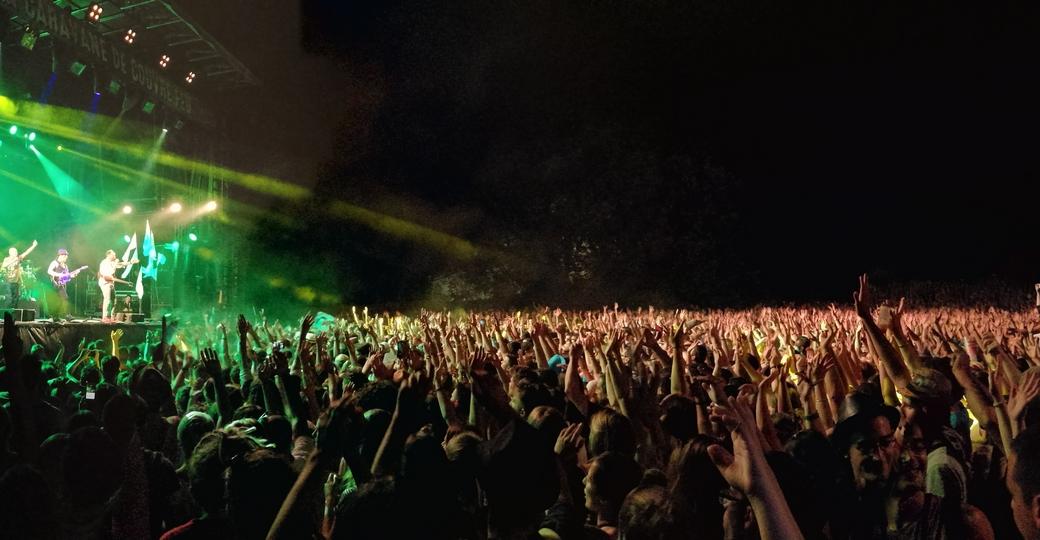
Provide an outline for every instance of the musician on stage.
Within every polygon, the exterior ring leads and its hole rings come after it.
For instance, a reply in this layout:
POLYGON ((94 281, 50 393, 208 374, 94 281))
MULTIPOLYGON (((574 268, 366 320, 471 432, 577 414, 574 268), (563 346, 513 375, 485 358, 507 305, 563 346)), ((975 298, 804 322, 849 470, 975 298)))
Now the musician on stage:
POLYGON ((86 266, 71 272, 67 264, 69 255, 67 249, 59 249, 55 260, 50 263, 47 272, 50 277, 53 288, 52 302, 48 303, 54 307, 51 310, 51 316, 55 319, 67 317, 70 313, 67 286, 70 280, 76 277, 80 271, 86 268, 86 266))
POLYGON ((9 249, 9 255, 3 259, 1 268, 8 290, 8 307, 12 309, 17 308, 21 292, 22 274, 21 262, 38 246, 37 241, 34 240, 31 246, 25 251, 20 254, 14 246, 9 249))
POLYGON ((116 270, 138 262, 136 259, 129 261, 119 261, 114 250, 107 250, 105 259, 99 263, 98 278, 98 284, 102 291, 103 299, 102 322, 112 322, 112 313, 114 310, 114 306, 112 302, 114 291, 115 282, 122 281, 115 278, 116 270))

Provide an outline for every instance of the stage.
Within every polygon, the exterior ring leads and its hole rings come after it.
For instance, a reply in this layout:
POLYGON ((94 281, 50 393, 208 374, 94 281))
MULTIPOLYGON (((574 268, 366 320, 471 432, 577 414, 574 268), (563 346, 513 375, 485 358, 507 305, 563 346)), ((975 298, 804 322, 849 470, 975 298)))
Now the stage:
MULTIPOLYGON (((45 357, 52 357, 57 353, 60 344, 64 345, 67 355, 76 349, 81 340, 85 338, 88 342, 101 339, 103 343, 100 350, 111 351, 111 332, 122 328, 123 334, 120 340, 121 346, 126 347, 142 343, 148 331, 161 329, 161 323, 157 321, 140 323, 104 323, 96 319, 86 319, 84 320, 60 321, 39 320, 32 322, 16 322, 18 332, 21 337, 27 352, 31 346, 37 344, 43 346, 45 357)), ((0 337, 4 331, 0 325, 0 337)))

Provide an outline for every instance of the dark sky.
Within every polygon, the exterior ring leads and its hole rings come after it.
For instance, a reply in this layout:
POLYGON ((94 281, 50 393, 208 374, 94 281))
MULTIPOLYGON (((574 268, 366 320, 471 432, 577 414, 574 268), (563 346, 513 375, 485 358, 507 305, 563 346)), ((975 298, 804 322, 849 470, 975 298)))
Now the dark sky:
MULTIPOLYGON (((261 90, 221 98, 241 137, 254 136, 273 169, 314 183, 321 193, 374 206, 413 220, 488 247, 517 251, 528 267, 521 285, 563 293, 576 282, 558 277, 585 263, 593 270, 585 286, 612 289, 635 301, 658 298, 688 302, 704 287, 744 287, 763 298, 846 297, 857 272, 873 271, 884 279, 978 279, 993 275, 1027 283, 1036 277, 1035 215, 1040 75, 1030 54, 1037 44, 1038 8, 1028 3, 956 7, 947 3, 851 2, 637 2, 339 1, 294 3, 181 1, 182 6, 265 81, 261 90), (584 241, 600 253, 583 260, 574 253, 584 241), (559 273, 545 282, 537 273, 559 273)), ((420 295, 425 277, 452 270, 457 263, 443 258, 378 285, 420 295)), ((425 259, 425 250, 402 243, 393 259, 377 248, 360 247, 354 257, 380 268, 425 259)))

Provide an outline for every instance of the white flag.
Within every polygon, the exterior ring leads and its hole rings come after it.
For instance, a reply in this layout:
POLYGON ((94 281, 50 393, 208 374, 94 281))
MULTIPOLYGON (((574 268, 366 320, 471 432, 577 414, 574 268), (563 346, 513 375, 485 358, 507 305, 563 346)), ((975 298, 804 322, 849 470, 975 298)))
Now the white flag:
POLYGON ((143 270, 139 270, 137 278, 135 290, 139 299, 143 299, 144 293, 142 278, 143 270))
MULTIPOLYGON (((121 260, 127 261, 137 257, 137 236, 135 232, 128 246, 127 247, 121 260)), ((121 276, 122 279, 126 279, 131 272, 132 264, 126 266, 124 271, 121 276)))

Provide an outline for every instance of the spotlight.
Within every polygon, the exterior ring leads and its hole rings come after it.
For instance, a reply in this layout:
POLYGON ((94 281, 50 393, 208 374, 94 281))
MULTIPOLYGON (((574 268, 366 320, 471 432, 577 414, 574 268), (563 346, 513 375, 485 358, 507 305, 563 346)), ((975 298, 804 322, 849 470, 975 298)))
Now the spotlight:
POLYGON ((126 33, 123 38, 126 43, 132 45, 136 37, 136 32, 132 29, 128 29, 126 33))
POLYGON ((175 252, 179 251, 180 244, 179 242, 175 240, 169 244, 169 249, 175 252))
POLYGON ((151 101, 145 101, 142 106, 141 111, 147 114, 151 114, 155 108, 155 103, 151 101))
POLYGON ((164 134, 168 133, 168 128, 164 128, 166 127, 162 128, 162 133, 164 134))
POLYGON ((205 211, 210 212, 215 211, 218 207, 218 205, 216 201, 208 201, 204 206, 205 211))
POLYGON ((189 84, 191 84, 194 80, 196 76, 197 75, 193 72, 189 72, 185 77, 185 81, 189 84))
POLYGON ((35 30, 28 26, 27 25, 20 41, 21 46, 28 50, 33 50, 39 35, 35 30))
POLYGON ((88 21, 95 23, 100 22, 103 11, 103 7, 99 3, 95 2, 90 4, 88 13, 86 17, 88 21))
POLYGON ((63 147, 62 145, 58 145, 57 147, 57 151, 63 151, 63 147))
POLYGON ((129 205, 125 205, 122 209, 122 213, 127 215, 132 213, 133 212, 133 208, 129 205))
POLYGON ((109 83, 108 87, 108 91, 112 94, 118 94, 122 86, 120 82, 116 79, 112 79, 109 83))
POLYGON ((161 68, 165 68, 170 64, 171 60, 170 56, 163 54, 159 60, 159 64, 161 68))
POLYGON ((169 207, 169 211, 172 213, 177 213, 181 212, 183 208, 181 203, 177 202, 173 202, 169 207))
POLYGON ((34 132, 30 132, 27 136, 27 137, 30 142, 35 141, 36 137, 36 133, 34 132))
POLYGON ((14 125, 12 125, 8 130, 11 135, 16 135, 18 130, 18 127, 14 125))
POLYGON ((83 63, 77 60, 70 63, 69 71, 76 76, 81 76, 87 66, 83 63))
POLYGON ((198 236, 194 233, 189 233, 188 236, 189 240, 193 242, 197 241, 198 240, 198 236))
POLYGON ((129 244, 131 241, 131 237, 128 235, 124 235, 123 239, 125 243, 129 244))

